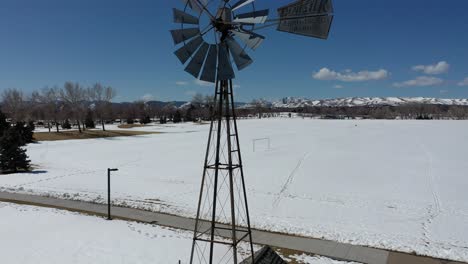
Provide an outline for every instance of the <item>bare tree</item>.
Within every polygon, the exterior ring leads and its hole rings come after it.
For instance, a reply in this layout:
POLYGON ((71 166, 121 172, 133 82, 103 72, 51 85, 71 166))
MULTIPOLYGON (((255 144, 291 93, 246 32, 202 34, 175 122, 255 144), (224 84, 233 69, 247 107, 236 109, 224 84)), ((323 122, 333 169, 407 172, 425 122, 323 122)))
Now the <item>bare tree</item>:
POLYGON ((214 96, 212 95, 207 95, 204 97, 204 101, 205 105, 207 105, 209 107, 213 107, 214 105, 214 96))
POLYGON ((146 105, 145 101, 141 100, 140 101, 136 101, 132 104, 133 112, 135 116, 134 120, 135 119, 139 119, 140 121, 145 117, 146 113, 146 105))
POLYGON ((263 117, 263 113, 265 112, 265 103, 263 99, 256 99, 252 100, 251 104, 255 110, 256 112, 256 113, 260 119, 263 117))
POLYGON ((96 83, 93 87, 88 89, 89 97, 94 101, 96 114, 101 123, 103 131, 105 131, 105 119, 109 116, 111 109, 111 103, 113 99, 116 95, 116 91, 110 86, 106 87, 102 86, 100 83, 96 83))
POLYGON ((468 114, 467 108, 462 106, 452 106, 450 110, 449 111, 449 116, 456 119, 461 120, 465 119, 467 116, 467 112, 468 114))
POLYGON ((192 97, 191 104, 195 107, 203 107, 205 99, 203 95, 199 93, 197 93, 192 97))
POLYGON ((177 109, 177 107, 172 103, 167 103, 161 110, 161 117, 164 119, 172 119, 173 116, 177 109))
POLYGON ((161 109, 162 107, 154 103, 147 103, 146 107, 148 115, 149 115, 152 120, 154 120, 160 115, 161 109))
POLYGON ((17 89, 8 89, 3 92, 2 97, 2 109, 14 122, 23 121, 27 118, 27 110, 25 102, 23 93, 17 89))
POLYGON ((63 89, 60 92, 60 96, 63 101, 69 106, 72 116, 76 121, 78 126, 79 132, 82 133, 81 122, 83 119, 86 111, 86 107, 84 105, 87 95, 87 91, 81 87, 78 83, 66 82, 63 89))
POLYGON ((35 91, 32 95, 31 100, 33 104, 41 108, 44 115, 44 121, 47 121, 49 132, 51 132, 52 124, 55 125, 57 132, 60 132, 59 127, 59 120, 62 116, 63 108, 63 104, 61 100, 60 93, 60 89, 56 87, 50 88, 46 87, 39 92, 35 91))
MULTIPOLYGON (((45 120, 49 117, 46 113, 45 110, 45 106, 42 102, 41 98, 41 94, 37 91, 33 91, 31 95, 30 102, 29 101, 30 107, 31 116, 34 120, 38 120, 47 121, 45 120)), ((50 129, 49 127, 49 131, 50 133, 50 129)))

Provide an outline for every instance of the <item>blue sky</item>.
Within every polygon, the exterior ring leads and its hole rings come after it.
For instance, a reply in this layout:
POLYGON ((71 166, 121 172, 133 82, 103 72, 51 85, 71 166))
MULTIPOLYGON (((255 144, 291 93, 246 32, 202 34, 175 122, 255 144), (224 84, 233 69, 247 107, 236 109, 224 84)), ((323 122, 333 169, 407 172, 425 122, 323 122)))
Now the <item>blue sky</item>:
MULTIPOLYGON (((327 41, 282 33, 271 29, 261 31, 267 38, 260 48, 249 54, 255 59, 255 63, 241 72, 236 72, 237 96, 239 101, 249 101, 254 98, 276 99, 287 96, 300 96, 312 98, 328 98, 358 96, 414 96, 456 98, 468 98, 468 71, 468 1, 462 0, 437 1, 431 0, 363 0, 357 1, 335 0, 335 18, 330 37, 327 41)), ((176 6, 181 8, 181 1, 162 0, 0 0, 0 90, 11 88, 22 89, 26 93, 46 86, 61 85, 68 80, 90 85, 96 82, 114 86, 119 92, 118 101, 132 101, 143 97, 161 100, 187 100, 196 92, 207 94, 212 93, 212 87, 197 84, 192 77, 183 71, 183 67, 173 54, 175 49, 168 30, 178 26, 172 23, 171 7, 176 6)), ((257 8, 269 7, 274 17, 276 8, 290 2, 283 0, 256 0, 257 8)))

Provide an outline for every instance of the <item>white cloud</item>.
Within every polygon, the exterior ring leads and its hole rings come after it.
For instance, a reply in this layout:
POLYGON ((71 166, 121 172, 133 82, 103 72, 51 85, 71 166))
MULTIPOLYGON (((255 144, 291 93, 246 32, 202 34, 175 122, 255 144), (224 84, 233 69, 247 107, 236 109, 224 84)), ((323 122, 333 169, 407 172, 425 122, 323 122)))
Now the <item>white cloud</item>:
POLYGON ((155 99, 155 97, 151 94, 146 94, 142 96, 141 99, 142 100, 145 102, 151 101, 155 99))
POLYGON ((184 81, 178 81, 177 80, 176 85, 181 86, 185 86, 189 84, 188 82, 184 81))
POLYGON ((375 71, 370 71, 366 70, 357 72, 353 72, 349 69, 342 72, 338 72, 331 70, 327 68, 322 68, 317 72, 313 74, 313 78, 319 80, 337 80, 345 82, 359 82, 375 80, 381 80, 386 79, 389 75, 389 71, 382 69, 375 71))
POLYGON ((462 81, 458 83, 458 86, 468 86, 468 77, 466 78, 462 81))
POLYGON ((341 85, 340 85, 334 85, 335 90, 336 89, 341 89, 345 87, 341 85))
POLYGON ((415 71, 422 72, 426 74, 435 75, 439 74, 446 73, 448 72, 450 68, 450 64, 449 64, 445 61, 441 61, 436 64, 428 65, 420 65, 414 66, 411 68, 415 71))
POLYGON ((194 83, 197 85, 206 87, 210 87, 214 86, 214 84, 209 82, 204 81, 197 79, 193 81, 195 82, 194 83))
POLYGON ((425 76, 421 76, 414 79, 403 82, 396 83, 392 84, 396 87, 420 87, 433 86, 441 84, 444 82, 443 79, 438 78, 434 77, 425 76))
POLYGON ((189 90, 185 92, 185 95, 192 96, 193 96, 198 92, 191 90, 189 90))
POLYGON ((234 83, 233 88, 236 89, 241 88, 241 85, 235 84, 234 83))

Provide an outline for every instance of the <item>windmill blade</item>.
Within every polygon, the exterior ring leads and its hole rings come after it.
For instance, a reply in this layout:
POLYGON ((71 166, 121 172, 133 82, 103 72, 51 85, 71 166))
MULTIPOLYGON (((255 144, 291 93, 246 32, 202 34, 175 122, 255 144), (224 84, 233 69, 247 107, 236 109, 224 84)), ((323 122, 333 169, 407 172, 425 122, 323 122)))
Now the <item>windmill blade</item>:
POLYGON ((175 54, 184 65, 186 62, 195 52, 202 44, 204 42, 202 36, 199 36, 194 38, 189 42, 185 45, 180 48, 176 51, 174 52, 175 54))
POLYGON ((333 16, 327 15, 310 17, 301 18, 289 19, 279 22, 277 30, 279 31, 311 37, 323 39, 327 39, 332 25, 333 20, 333 16))
POLYGON ((218 80, 227 80, 235 78, 234 70, 233 70, 230 58, 228 52, 228 47, 225 45, 219 45, 218 48, 218 55, 219 59, 218 66, 218 80))
POLYGON ((211 44, 209 49, 207 57, 205 62, 203 71, 201 77, 200 75, 200 80, 213 83, 216 81, 217 55, 218 54, 217 45, 216 45, 211 44))
POLYGON ((332 0, 326 0, 326 2, 324 6, 325 10, 324 8, 324 12, 329 13, 334 13, 334 9, 332 0))
POLYGON ((254 50, 259 47, 262 42, 264 41, 265 37, 256 33, 244 30, 234 30, 230 32, 235 35, 235 36, 244 42, 247 46, 253 50, 254 50))
POLYGON ((199 24, 199 20, 198 18, 191 15, 175 8, 173 8, 173 12, 174 20, 175 23, 192 24, 196 24, 195 25, 199 24))
POLYGON ((182 3, 183 1, 185 7, 188 7, 198 15, 199 15, 203 12, 203 8, 202 8, 197 0, 182 0, 182 3))
POLYGON ((226 40, 231 54, 234 59, 234 60, 239 71, 245 68, 251 64, 253 63, 253 61, 244 50, 232 37, 228 37, 226 40))
POLYGON ((199 28, 186 28, 188 29, 183 29, 171 30, 172 37, 176 45, 182 42, 190 39, 198 35, 200 35, 200 31, 199 28))
POLYGON ((206 56, 208 51, 209 46, 207 43, 203 43, 202 45, 186 68, 184 70, 192 75, 196 78, 198 78, 206 56))
POLYGON ((265 10, 263 10, 246 13, 241 14, 237 15, 233 21, 233 22, 251 24, 264 24, 268 17, 269 11, 268 9, 265 10))
POLYGON ((285 32, 324 39, 327 39, 329 34, 333 19, 333 5, 332 0, 299 0, 288 5, 278 9, 279 18, 279 22, 277 30, 285 32))
POLYGON ((326 14, 330 15, 334 12, 332 0, 297 0, 297 1, 282 7, 278 9, 278 13, 280 18, 296 17, 304 17, 309 15, 320 14, 326 14))
POLYGON ((234 11, 242 7, 255 1, 256 0, 241 0, 239 1, 230 8, 234 11))

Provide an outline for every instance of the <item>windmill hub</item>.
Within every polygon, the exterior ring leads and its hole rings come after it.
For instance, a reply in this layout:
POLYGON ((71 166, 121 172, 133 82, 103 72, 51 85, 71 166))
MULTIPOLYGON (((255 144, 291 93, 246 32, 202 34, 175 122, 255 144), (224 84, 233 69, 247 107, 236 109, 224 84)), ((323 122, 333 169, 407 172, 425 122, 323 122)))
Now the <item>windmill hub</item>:
POLYGON ((219 8, 216 15, 217 19, 222 21, 224 22, 231 23, 232 21, 232 10, 230 8, 224 7, 223 8, 219 8))
POLYGON ((213 24, 214 28, 220 33, 221 33, 221 42, 224 42, 228 35, 229 35, 229 31, 233 29, 233 26, 230 24, 228 24, 223 21, 218 19, 219 20, 214 21, 213 24))
POLYGON ((212 22, 213 26, 216 30, 218 32, 222 34, 221 39, 221 41, 224 41, 229 34, 230 30, 234 29, 232 22, 232 13, 231 9, 227 8, 219 8, 216 19, 212 22))
POLYGON ((220 19, 218 19, 212 22, 214 27, 215 27, 218 32, 225 34, 227 34, 230 29, 231 31, 234 27, 229 23, 226 23, 226 22, 220 19))

